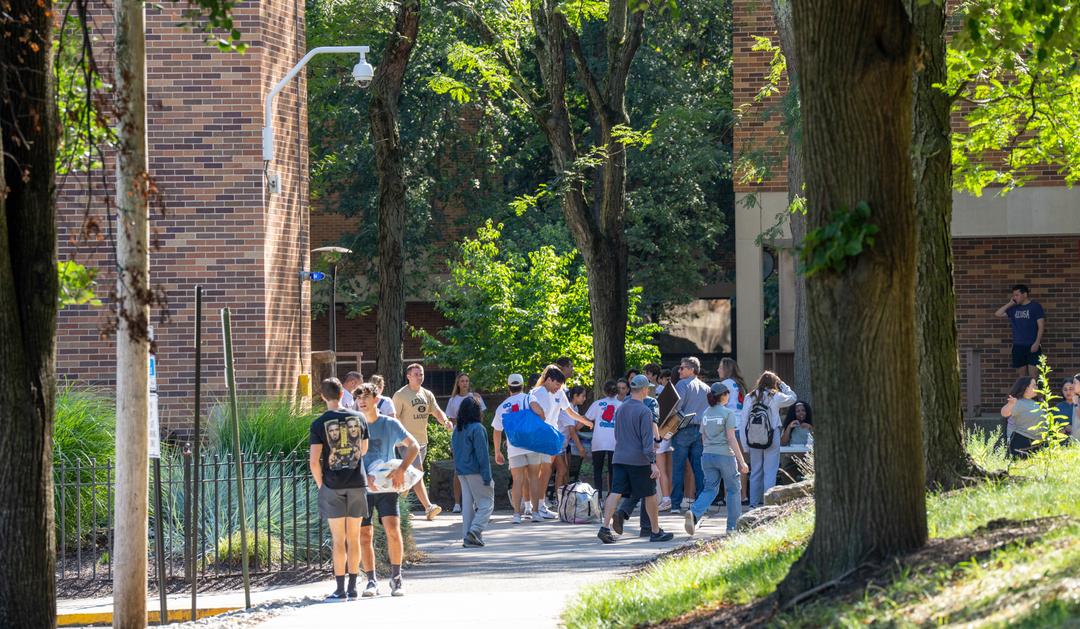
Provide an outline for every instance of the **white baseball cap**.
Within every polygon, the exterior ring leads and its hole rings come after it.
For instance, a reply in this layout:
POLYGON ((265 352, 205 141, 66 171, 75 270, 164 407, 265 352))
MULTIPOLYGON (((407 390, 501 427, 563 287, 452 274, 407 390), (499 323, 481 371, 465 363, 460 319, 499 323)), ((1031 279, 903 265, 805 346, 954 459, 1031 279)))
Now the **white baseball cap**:
POLYGON ((507 380, 508 386, 523 386, 524 382, 523 376, 515 373, 510 375, 507 380))

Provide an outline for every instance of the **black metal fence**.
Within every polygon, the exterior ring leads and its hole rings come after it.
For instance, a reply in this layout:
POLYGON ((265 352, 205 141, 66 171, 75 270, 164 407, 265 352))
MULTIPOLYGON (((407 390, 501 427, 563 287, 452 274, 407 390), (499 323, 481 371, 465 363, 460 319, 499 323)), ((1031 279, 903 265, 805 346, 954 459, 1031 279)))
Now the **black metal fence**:
MULTIPOLYGON (((155 484, 151 478, 149 561, 152 575, 156 574, 155 539, 155 518, 161 518, 166 576, 187 578, 192 557, 200 578, 240 574, 241 548, 236 468, 232 455, 208 455, 199 462, 197 503, 193 516, 188 507, 193 493, 194 463, 190 453, 166 449, 160 462, 161 513, 153 512, 155 484)), ((244 477, 249 565, 253 574, 327 566, 329 558, 329 533, 318 513, 316 489, 308 470, 306 453, 276 454, 244 456, 244 477)), ((59 457, 54 466, 57 579, 112 580, 111 550, 113 542, 115 468, 112 461, 72 460, 59 457)))

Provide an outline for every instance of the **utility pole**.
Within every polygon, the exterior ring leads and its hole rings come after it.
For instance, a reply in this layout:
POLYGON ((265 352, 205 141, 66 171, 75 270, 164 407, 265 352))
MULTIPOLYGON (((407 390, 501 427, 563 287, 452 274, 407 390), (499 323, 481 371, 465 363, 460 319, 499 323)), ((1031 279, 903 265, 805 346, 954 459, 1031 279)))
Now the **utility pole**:
POLYGON ((114 102, 117 118, 117 210, 116 253, 118 269, 117 374, 116 472, 115 535, 113 548, 114 566, 114 627, 120 629, 143 628, 147 624, 148 458, 149 263, 148 248, 149 221, 148 212, 149 184, 146 127, 145 7, 142 0, 115 0, 114 5, 115 43, 115 85, 114 102))

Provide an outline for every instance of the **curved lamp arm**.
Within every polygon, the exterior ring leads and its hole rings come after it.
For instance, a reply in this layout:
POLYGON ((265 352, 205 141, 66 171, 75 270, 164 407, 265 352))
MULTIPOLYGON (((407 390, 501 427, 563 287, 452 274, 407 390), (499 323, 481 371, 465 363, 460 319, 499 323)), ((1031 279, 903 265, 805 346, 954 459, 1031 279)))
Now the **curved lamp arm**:
POLYGON ((263 143, 262 154, 264 162, 272 161, 274 156, 274 132, 271 122, 273 114, 273 100, 313 57, 319 54, 329 53, 346 54, 366 54, 369 50, 369 46, 326 46, 312 49, 274 86, 265 98, 264 113, 264 126, 262 132, 263 143))

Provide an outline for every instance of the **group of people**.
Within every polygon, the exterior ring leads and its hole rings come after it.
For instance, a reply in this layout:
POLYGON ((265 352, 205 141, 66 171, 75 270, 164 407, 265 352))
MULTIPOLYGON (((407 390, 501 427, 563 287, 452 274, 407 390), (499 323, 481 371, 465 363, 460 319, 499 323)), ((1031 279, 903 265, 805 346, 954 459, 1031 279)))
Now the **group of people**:
MULTIPOLYGON (((747 386, 735 361, 726 357, 719 366, 717 383, 705 384, 697 357, 683 358, 674 374, 654 363, 603 384, 603 395, 582 412, 588 393, 583 386, 567 386, 574 376, 573 362, 564 356, 545 368, 530 386, 520 373, 507 375, 508 396, 494 408, 491 441, 495 465, 509 465, 513 524, 557 519, 548 502, 548 488, 554 474, 556 488, 579 479, 582 462, 591 457, 594 484, 604 500, 603 522, 597 536, 605 543, 613 543, 640 503, 641 535, 659 543, 673 537, 659 526, 659 512, 684 513, 686 531, 692 536, 723 488, 728 530, 733 530, 744 505, 760 506, 765 492, 776 483, 782 445, 812 443, 812 410, 774 373, 765 371, 752 389, 747 386), (503 416, 527 408, 563 435, 563 451, 555 456, 527 450, 505 439, 503 416), (679 396, 675 410, 688 420, 669 440, 661 439, 658 395, 671 385, 679 396)), ((310 427, 310 468, 318 487, 320 514, 329 521, 337 586, 330 600, 377 596, 372 522, 376 512, 386 533, 390 567, 390 594, 403 596, 402 550, 398 493, 412 489, 430 521, 442 511, 429 498, 422 477, 410 489, 404 486, 409 466, 421 469, 427 452, 429 421, 452 431, 451 445, 454 462, 454 511, 462 514, 462 544, 466 547, 484 547, 483 535, 494 509, 494 487, 488 437, 482 421, 487 408, 482 397, 472 390, 467 373, 458 375, 445 412, 424 384, 424 366, 413 363, 406 368, 406 385, 389 397, 383 395, 385 380, 376 374, 366 383, 358 372, 322 381, 319 391, 327 409, 310 427), (387 468, 390 487, 377 483, 372 471, 387 468), (361 568, 367 584, 360 593, 357 583, 361 568)))
MULTIPOLYGON (((1011 287, 1010 300, 995 312, 995 316, 1009 319, 1012 333, 1011 367, 1015 369, 1018 376, 1008 394, 1007 401, 1000 410, 1003 421, 1002 434, 1008 455, 1014 458, 1026 456, 1046 444, 1043 435, 1047 428, 1045 411, 1040 407, 1037 377, 1039 363, 1043 353, 1042 343, 1045 332, 1045 311, 1040 303, 1031 299, 1029 286, 1017 284, 1011 287)), ((1063 381, 1060 400, 1048 405, 1065 436, 1076 440, 1080 439, 1080 373, 1063 381)))

